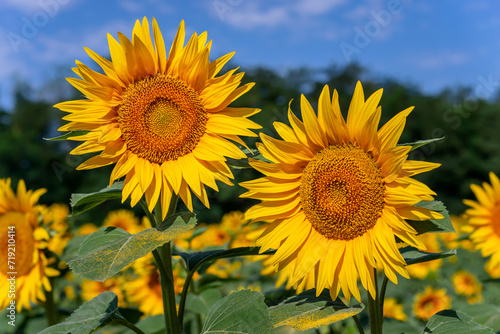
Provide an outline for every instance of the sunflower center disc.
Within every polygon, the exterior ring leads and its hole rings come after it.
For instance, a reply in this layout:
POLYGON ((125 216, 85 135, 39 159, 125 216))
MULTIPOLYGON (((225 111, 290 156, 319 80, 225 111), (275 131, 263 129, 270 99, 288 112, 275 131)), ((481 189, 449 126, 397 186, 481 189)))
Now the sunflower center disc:
POLYGON ((371 156, 360 148, 352 145, 335 145, 317 153, 304 170, 300 187, 301 204, 306 216, 317 232, 330 239, 341 240, 350 240, 360 236, 373 227, 381 214, 384 204, 385 185, 379 168, 371 156))
POLYGON ((160 164, 166 161, 173 160, 192 152, 205 132, 207 120, 207 113, 198 94, 182 80, 166 75, 159 74, 134 83, 125 89, 122 99, 122 103, 117 107, 118 123, 128 149, 140 157, 154 163, 160 164))
POLYGON ((30 272, 32 265, 34 246, 33 232, 25 214, 18 212, 9 212, 0 216, 0 248, 1 252, 0 257, 0 269, 3 275, 7 275, 8 272, 16 272, 18 277, 26 275, 30 272), (13 235, 13 238, 8 237, 13 235), (14 244, 12 240, 16 241, 14 244))

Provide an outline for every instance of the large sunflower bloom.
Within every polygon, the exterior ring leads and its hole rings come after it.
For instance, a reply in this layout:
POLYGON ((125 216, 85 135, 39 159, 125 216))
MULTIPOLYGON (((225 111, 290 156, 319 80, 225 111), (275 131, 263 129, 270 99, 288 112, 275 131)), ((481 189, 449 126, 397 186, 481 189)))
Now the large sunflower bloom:
POLYGON ((396 273, 408 278, 405 263, 396 245, 396 237, 410 245, 420 248, 426 248, 416 237, 417 232, 404 219, 423 220, 443 218, 440 214, 414 205, 421 201, 431 201, 435 193, 424 184, 411 178, 413 175, 437 168, 439 164, 407 160, 411 146, 396 146, 412 107, 399 113, 377 131, 382 109, 378 106, 383 90, 377 91, 365 101, 362 85, 358 82, 350 105, 346 122, 341 113, 336 90, 331 99, 329 88, 325 86, 319 99, 318 117, 307 100, 302 94, 301 103, 302 123, 289 108, 288 116, 291 127, 278 122, 274 124, 276 131, 285 140, 278 140, 263 134, 257 146, 262 155, 272 163, 252 159, 250 165, 267 176, 259 179, 242 183, 249 191, 241 196, 263 200, 248 210, 245 217, 253 221, 270 221, 269 225, 256 242, 264 250, 278 246, 273 263, 279 270, 286 269, 293 285, 299 283, 305 278, 314 277, 318 295, 325 288, 329 288, 331 296, 335 300, 341 288, 346 299, 350 299, 351 295, 360 301, 360 294, 357 284, 358 278, 375 299, 374 268, 382 267, 390 281, 397 283, 396 273))
POLYGON ((1 251, 0 258, 0 308, 4 310, 13 298, 16 302, 16 308, 19 312, 23 308, 30 309, 30 302, 37 303, 46 301, 44 291, 51 291, 51 285, 47 277, 58 276, 60 272, 49 266, 51 260, 45 256, 44 251, 50 238, 47 230, 39 226, 39 215, 42 208, 37 206, 36 204, 41 195, 45 193, 46 189, 39 189, 35 191, 27 190, 23 180, 19 181, 16 193, 11 189, 11 179, 0 179, 0 247, 1 251), (11 288, 10 281, 15 283, 15 291, 11 288), (15 277, 12 281, 6 280, 15 277), (15 241, 14 245, 11 240, 15 241))
POLYGON ((247 156, 232 141, 244 145, 239 135, 256 136, 250 129, 258 129, 262 127, 246 118, 260 111, 253 108, 232 108, 227 106, 250 89, 254 84, 240 85, 244 73, 235 74, 236 68, 220 76, 216 76, 234 53, 228 54, 209 63, 211 44, 206 33, 192 35, 184 47, 185 29, 182 21, 167 56, 162 35, 154 18, 152 23, 153 37, 152 40, 148 21, 145 17, 141 24, 137 20, 130 40, 119 32, 118 41, 108 34, 111 62, 87 48, 88 55, 100 65, 105 74, 97 73, 78 61, 73 71, 83 79, 68 78, 69 82, 85 95, 87 99, 64 102, 54 106, 71 114, 64 117, 69 123, 61 127, 59 131, 88 130, 87 134, 69 138, 84 142, 70 153, 75 154, 101 152, 81 164, 77 169, 89 169, 115 164, 110 177, 110 184, 125 176, 122 198, 124 202, 129 196, 134 207, 144 194, 150 211, 160 198, 164 216, 173 192, 179 195, 188 208, 192 210, 191 190, 208 208, 209 204, 206 192, 205 185, 217 190, 216 180, 229 184, 233 176, 226 163, 226 157, 239 159, 247 156))
POLYGON ((500 181, 494 173, 490 172, 490 177, 491 185, 483 181, 482 188, 472 183, 471 188, 478 201, 468 200, 464 200, 465 204, 472 207, 464 212, 469 217, 468 222, 473 229, 470 238, 477 249, 481 250, 482 257, 487 257, 491 255, 490 261, 492 266, 496 265, 500 265, 500 181))
POLYGON ((446 289, 435 289, 428 285, 423 293, 417 293, 415 297, 415 301, 413 305, 413 309, 416 317, 422 320, 427 321, 436 313, 442 310, 449 309, 451 306, 451 299, 446 293, 446 289))

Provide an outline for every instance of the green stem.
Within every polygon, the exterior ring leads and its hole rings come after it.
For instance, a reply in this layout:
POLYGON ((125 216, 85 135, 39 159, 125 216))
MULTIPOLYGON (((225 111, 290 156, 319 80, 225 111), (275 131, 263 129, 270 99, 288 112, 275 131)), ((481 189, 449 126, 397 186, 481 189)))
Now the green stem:
POLYGON ((149 211, 147 203, 144 199, 143 197, 139 202, 144 211, 152 226, 152 227, 156 228, 156 223, 155 218, 149 211))
MULTIPOLYGON (((179 318, 182 325, 183 316, 187 295, 193 275, 203 264, 220 259, 221 258, 226 258, 244 255, 246 254, 237 254, 233 253, 231 256, 221 257, 217 257, 217 255, 213 256, 209 256, 204 259, 200 261, 189 271, 184 283, 179 306, 179 318)), ((276 252, 273 250, 269 250, 259 254, 260 255, 271 255, 276 252)), ((235 249, 239 249, 234 247, 233 252, 235 249)), ((245 246, 241 248, 246 248, 245 246)))
POLYGON ((381 320, 381 326, 382 328, 384 318, 383 315, 383 309, 385 296, 386 290, 388 283, 388 277, 384 275, 384 279, 382 285, 380 293, 379 304, 379 308, 381 320))
POLYGON ((45 296, 46 300, 44 304, 44 308, 45 308, 48 326, 51 326, 57 324, 58 319, 57 318, 57 312, 56 307, 54 301, 53 289, 54 287, 54 279, 49 277, 49 281, 52 288, 49 292, 45 290, 45 296))
POLYGON ((138 334, 146 334, 143 331, 131 323, 124 319, 117 319, 113 320, 113 323, 119 324, 124 326, 127 327, 133 331, 138 334))
POLYGON ((358 315, 354 315, 353 318, 355 322, 359 332, 359 334, 364 334, 364 330, 362 325, 358 317, 356 316, 358 315))
POLYGON ((182 292, 179 305, 179 310, 178 314, 179 318, 179 322, 182 324, 183 323, 183 319, 187 294, 189 290, 190 284, 192 277, 196 271, 196 270, 189 271, 184 283, 182 292))
MULTIPOLYGON (((177 315, 175 299, 172 262, 171 247, 171 243, 169 242, 152 251, 158 268, 160 276, 160 283, 162 291, 162 298, 164 311, 165 329, 167 334, 182 334, 182 327, 179 322, 177 315)), ((148 219, 152 220, 152 225, 156 227, 160 226, 162 219, 161 203, 159 200, 155 208, 155 214, 154 218, 147 209, 148 219)), ((166 217, 170 216, 174 213, 177 202, 177 196, 173 194, 167 213, 166 217)))
POLYGON ((369 316, 370 328, 372 334, 382 334, 382 321, 381 317, 382 313, 379 309, 380 308, 378 288, 377 275, 376 269, 374 269, 374 283, 375 287, 376 295, 375 299, 373 299, 369 291, 367 291, 369 316))

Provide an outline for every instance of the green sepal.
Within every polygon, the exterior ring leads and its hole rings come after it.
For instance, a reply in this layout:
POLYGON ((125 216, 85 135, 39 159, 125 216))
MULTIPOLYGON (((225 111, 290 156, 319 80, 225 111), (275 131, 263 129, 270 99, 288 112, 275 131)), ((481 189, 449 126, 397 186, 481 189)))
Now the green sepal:
POLYGON ((70 138, 71 137, 75 137, 84 135, 90 132, 91 131, 85 130, 74 130, 76 131, 71 131, 59 136, 51 138, 43 138, 44 140, 51 141, 57 141, 66 140, 70 138))
POLYGON ((439 137, 441 138, 436 138, 424 140, 420 140, 413 142, 408 143, 398 144, 398 146, 410 146, 412 147, 410 151, 410 152, 418 148, 431 143, 443 140, 446 138, 444 137, 439 137))

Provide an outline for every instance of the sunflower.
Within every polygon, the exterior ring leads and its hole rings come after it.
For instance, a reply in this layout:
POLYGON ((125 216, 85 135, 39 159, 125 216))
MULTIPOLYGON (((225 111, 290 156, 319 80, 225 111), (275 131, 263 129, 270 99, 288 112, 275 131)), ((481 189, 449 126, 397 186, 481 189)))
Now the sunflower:
POLYGON ((500 181, 494 173, 490 172, 490 177, 491 185, 483 181, 482 188, 472 183, 471 188, 475 195, 478 201, 468 200, 464 200, 465 204, 472 207, 464 212, 469 217, 468 222, 473 231, 470 237, 476 248, 480 250, 483 257, 487 257, 491 255, 491 266, 500 265, 500 181))
MULTIPOLYGON (((65 247, 72 237, 72 233, 67 222, 67 218, 69 214, 69 207, 64 204, 56 204, 58 203, 50 205, 49 207, 44 206, 40 206, 41 210, 40 210, 43 217, 43 225, 48 230, 50 237, 47 247, 50 251, 58 255, 62 255, 65 247)), ((61 268, 66 268, 65 264, 61 262, 61 268)))
POLYGON ((220 259, 208 267, 205 272, 212 275, 225 279, 231 277, 241 277, 240 271, 242 268, 242 262, 238 260, 220 259))
POLYGON ((404 307, 402 304, 398 303, 396 299, 394 298, 388 298, 384 300, 383 311, 383 315, 385 318, 389 318, 394 319, 401 321, 405 321, 407 320, 407 316, 404 312, 404 307))
POLYGON ((241 231, 241 230, 246 223, 246 221, 244 217, 244 214, 240 211, 233 211, 223 215, 222 219, 220 224, 223 229, 230 233, 235 234, 236 234, 241 231))
POLYGON ((116 276, 108 279, 103 282, 98 281, 94 281, 83 279, 81 285, 81 297, 83 301, 87 301, 91 300, 102 293, 107 291, 111 291, 117 295, 118 299, 118 303, 120 307, 126 307, 127 303, 124 297, 124 288, 128 282, 126 282, 125 278, 121 276, 116 276))
POLYGON ((27 190, 23 180, 19 180, 16 194, 11 188, 11 179, 0 179, 0 243, 1 247, 0 296, 0 308, 4 309, 10 302, 10 281, 6 280, 15 277, 15 294, 16 308, 19 312, 23 308, 31 309, 30 302, 37 303, 46 301, 44 291, 51 291, 52 287, 48 278, 60 275, 56 269, 49 267, 53 262, 54 258, 47 258, 44 252, 50 238, 47 230, 39 225, 40 212, 43 208, 36 205, 41 195, 45 193, 46 189, 39 189, 35 191, 27 190), (8 254, 13 252, 11 246, 15 246, 14 258, 8 254), (9 241, 14 240, 15 244, 9 241))
POLYGON ((116 227, 120 228, 132 234, 138 233, 146 228, 141 225, 139 219, 135 216, 133 211, 122 209, 109 212, 103 222, 103 226, 105 227, 109 226, 116 227))
POLYGON ((474 275, 464 270, 455 272, 452 278, 452 283, 457 294, 467 296, 479 295, 482 291, 482 286, 474 275))
MULTIPOLYGON (((437 272, 443 263, 442 259, 437 259, 431 261, 423 262, 410 265, 406 267, 406 268, 411 278, 424 279, 431 273, 437 272)), ((441 247, 438 239, 440 236, 436 233, 425 233, 417 236, 417 238, 423 243, 425 247, 419 250, 433 253, 437 253, 441 252, 441 247)), ((456 233, 454 233, 456 237, 456 233)))
POLYGON ((485 270, 491 278, 496 279, 500 278, 500 264, 496 264, 494 263, 490 260, 489 260, 485 263, 484 268, 485 270))
POLYGON ((192 191, 205 206, 209 206, 205 185, 217 191, 216 180, 231 185, 232 174, 226 163, 226 157, 239 159, 247 157, 233 142, 245 145, 239 135, 256 136, 250 129, 262 128, 247 118, 260 110, 252 108, 232 108, 229 104, 251 89, 253 82, 240 86, 244 73, 236 73, 236 68, 220 76, 216 76, 235 53, 231 53, 209 62, 212 41, 207 41, 207 33, 193 34, 184 47, 185 33, 183 20, 167 55, 162 35, 155 18, 152 23, 153 38, 151 38, 149 23, 145 17, 141 24, 138 20, 134 27, 131 41, 119 31, 118 41, 108 34, 111 62, 87 48, 88 55, 99 64, 105 74, 97 73, 78 61, 74 72, 83 79, 68 78, 69 82, 87 97, 86 99, 64 102, 54 106, 70 114, 64 117, 69 123, 61 127, 60 131, 85 130, 90 132, 69 139, 84 142, 70 153, 77 155, 96 152, 100 153, 82 163, 77 169, 89 169, 115 164, 110 176, 110 184, 125 176, 122 197, 122 202, 131 197, 131 205, 135 206, 144 194, 151 212, 160 198, 164 217, 173 192, 178 195, 192 212, 192 191))
POLYGON ((445 289, 435 289, 428 285, 423 293, 417 293, 413 307, 416 317, 422 320, 427 321, 436 313, 442 310, 449 309, 451 306, 451 298, 447 295, 445 289))
POLYGON ((241 183, 248 191, 242 197, 258 199, 263 202, 250 208, 244 217, 253 221, 269 221, 268 226, 257 241, 262 251, 279 245, 272 264, 281 270, 287 268, 292 284, 298 283, 311 273, 315 272, 315 286, 318 295, 325 288, 329 288, 331 296, 334 300, 341 290, 348 301, 352 295, 360 301, 360 295, 357 283, 358 279, 375 299, 374 268, 381 265, 390 281, 397 283, 396 273, 408 278, 404 260, 396 245, 396 237, 410 245, 419 248, 426 247, 415 237, 417 233, 404 219, 420 220, 437 219, 443 218, 440 214, 414 205, 421 201, 431 201, 435 193, 424 184, 411 178, 415 175, 436 168, 440 164, 407 160, 411 146, 396 146, 412 107, 399 113, 377 131, 382 109, 377 106, 381 98, 382 90, 377 91, 365 101, 362 86, 358 81, 355 89, 346 122, 341 114, 336 90, 331 98, 329 88, 325 86, 319 99, 318 117, 307 99, 302 94, 300 102, 303 122, 298 119, 289 108, 288 117, 291 127, 279 122, 274 123, 275 129, 284 140, 278 140, 263 134, 259 135, 263 143, 257 143, 258 150, 268 162, 251 159, 251 166, 266 175, 262 178, 241 183))
POLYGON ((66 204, 55 203, 46 208, 45 212, 43 212, 43 220, 44 224, 49 226, 53 230, 60 232, 65 232, 69 227, 67 221, 67 219, 70 213, 69 208, 66 204))
POLYGON ((458 216, 450 215, 450 218, 456 232, 440 233, 438 234, 440 239, 441 239, 448 249, 456 249, 460 247, 466 250, 473 251, 475 247, 469 238, 464 238, 460 241, 461 237, 462 237, 473 232, 473 228, 467 223, 468 218, 464 213, 458 216))

